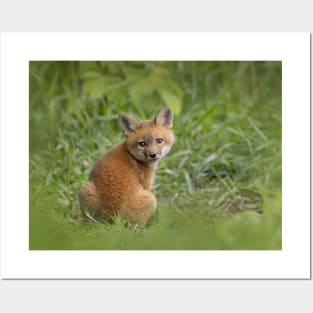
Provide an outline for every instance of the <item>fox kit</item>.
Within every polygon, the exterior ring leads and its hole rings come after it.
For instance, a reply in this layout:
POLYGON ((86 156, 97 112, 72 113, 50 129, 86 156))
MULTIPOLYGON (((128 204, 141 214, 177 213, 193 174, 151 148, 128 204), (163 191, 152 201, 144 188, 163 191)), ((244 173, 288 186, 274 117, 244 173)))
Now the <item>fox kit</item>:
POLYGON ((154 120, 149 120, 141 121, 134 117, 126 113, 121 113, 119 117, 122 130, 126 136, 126 140, 113 148, 105 154, 97 161, 92 170, 88 181, 83 184, 80 190, 80 204, 95 215, 110 218, 117 214, 129 221, 144 226, 155 212, 157 202, 152 190, 152 186, 158 161, 168 153, 174 141, 174 135, 172 130, 173 116, 169 108, 165 107, 155 116, 154 120))

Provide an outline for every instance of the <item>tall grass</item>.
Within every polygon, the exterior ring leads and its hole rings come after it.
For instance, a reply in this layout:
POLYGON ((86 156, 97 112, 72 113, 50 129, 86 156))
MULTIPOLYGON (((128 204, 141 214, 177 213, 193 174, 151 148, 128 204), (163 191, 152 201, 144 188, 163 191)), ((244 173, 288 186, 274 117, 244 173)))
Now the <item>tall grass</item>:
POLYGON ((281 249, 281 62, 30 62, 29 70, 30 80, 30 249, 242 249, 281 249), (111 224, 93 220, 81 211, 77 200, 79 187, 86 180, 95 160, 114 145, 124 140, 118 125, 118 114, 123 111, 132 113, 143 119, 152 117, 165 102, 173 110, 176 141, 169 155, 160 162, 154 191, 158 199, 158 214, 149 227, 143 230, 127 225, 117 217, 115 223, 111 224))

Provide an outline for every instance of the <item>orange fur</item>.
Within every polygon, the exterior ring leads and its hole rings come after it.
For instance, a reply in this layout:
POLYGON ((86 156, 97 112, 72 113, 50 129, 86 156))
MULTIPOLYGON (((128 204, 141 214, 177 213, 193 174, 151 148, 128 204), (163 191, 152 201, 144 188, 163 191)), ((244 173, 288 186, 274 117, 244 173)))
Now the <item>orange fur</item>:
POLYGON ((164 156, 169 150, 174 140, 174 136, 171 127, 171 123, 167 123, 172 119, 170 110, 164 107, 156 117, 154 121, 145 121, 141 122, 128 115, 125 115, 121 125, 127 137, 126 140, 109 151, 99 160, 96 163, 91 173, 88 181, 83 184, 80 190, 80 200, 81 206, 88 208, 95 216, 101 216, 109 218, 117 214, 129 221, 144 226, 155 212, 157 200, 152 192, 151 192, 158 160, 164 156), (166 115, 167 120, 159 122, 157 118, 170 113, 170 115, 166 115), (147 140, 145 147, 141 147, 137 141, 147 140), (164 141, 160 144, 156 140, 160 138, 164 141), (155 155, 156 159, 152 159, 151 155, 155 155))

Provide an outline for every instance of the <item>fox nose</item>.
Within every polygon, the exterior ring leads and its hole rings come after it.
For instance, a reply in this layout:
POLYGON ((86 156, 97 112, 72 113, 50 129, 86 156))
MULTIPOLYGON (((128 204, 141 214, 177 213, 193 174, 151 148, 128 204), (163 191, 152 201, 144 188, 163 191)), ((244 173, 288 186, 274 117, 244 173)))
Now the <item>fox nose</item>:
POLYGON ((156 154, 154 153, 150 153, 150 156, 153 160, 156 156, 156 154))

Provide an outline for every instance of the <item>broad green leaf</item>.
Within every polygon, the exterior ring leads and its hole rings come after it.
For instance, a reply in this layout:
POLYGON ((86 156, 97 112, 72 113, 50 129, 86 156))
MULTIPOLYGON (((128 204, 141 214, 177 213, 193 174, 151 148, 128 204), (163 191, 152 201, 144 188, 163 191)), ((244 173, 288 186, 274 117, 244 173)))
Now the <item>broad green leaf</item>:
POLYGON ((166 89, 161 89, 159 90, 158 90, 160 95, 162 99, 165 103, 172 111, 174 114, 175 115, 180 115, 182 107, 182 99, 170 91, 166 89))
POLYGON ((129 86, 129 93, 131 98, 134 103, 141 103, 143 97, 153 93, 154 91, 154 87, 149 80, 145 79, 141 79, 137 81, 129 86))

